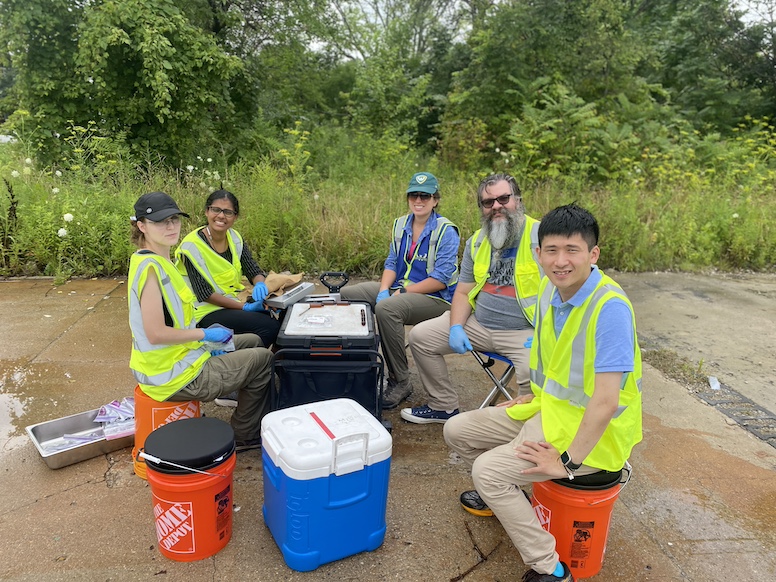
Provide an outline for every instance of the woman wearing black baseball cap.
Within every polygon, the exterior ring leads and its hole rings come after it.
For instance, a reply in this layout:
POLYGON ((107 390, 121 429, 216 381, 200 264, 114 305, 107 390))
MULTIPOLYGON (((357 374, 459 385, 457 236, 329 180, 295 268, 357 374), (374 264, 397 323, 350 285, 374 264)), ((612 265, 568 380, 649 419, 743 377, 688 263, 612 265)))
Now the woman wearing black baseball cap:
POLYGON ((135 215, 131 218, 133 243, 139 248, 130 258, 128 298, 132 346, 130 366, 143 392, 157 401, 209 401, 234 391, 239 390, 238 405, 231 418, 238 451, 260 447, 260 420, 269 409, 269 385, 272 354, 260 345, 259 337, 252 334, 233 335, 233 331, 222 327, 205 329, 197 328, 194 316, 194 295, 170 260, 170 250, 180 239, 181 217, 188 217, 170 196, 161 191, 142 195, 134 205, 135 215), (236 351, 225 352, 232 342, 236 351))

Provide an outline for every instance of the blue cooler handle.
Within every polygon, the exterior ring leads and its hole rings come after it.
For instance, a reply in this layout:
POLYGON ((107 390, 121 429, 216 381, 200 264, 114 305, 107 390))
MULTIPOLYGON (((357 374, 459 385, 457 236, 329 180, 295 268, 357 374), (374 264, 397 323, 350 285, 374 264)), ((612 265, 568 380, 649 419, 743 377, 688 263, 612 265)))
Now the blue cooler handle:
POLYGON ((334 447, 334 452, 332 461, 333 465, 331 470, 337 477, 361 470, 367 465, 367 454, 369 438, 368 433, 356 433, 334 439, 333 443, 334 447))

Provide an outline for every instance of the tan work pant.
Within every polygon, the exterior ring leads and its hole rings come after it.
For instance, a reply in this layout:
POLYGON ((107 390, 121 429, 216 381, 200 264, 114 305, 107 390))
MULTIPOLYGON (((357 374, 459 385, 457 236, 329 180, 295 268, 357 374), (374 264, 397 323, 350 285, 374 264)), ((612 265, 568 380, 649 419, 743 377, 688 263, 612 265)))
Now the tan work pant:
MULTIPOLYGON (((454 353, 449 344, 450 312, 433 319, 414 326, 409 335, 410 348, 423 385, 429 395, 428 406, 435 410, 451 411, 459 408, 458 394, 451 382, 444 356, 454 353)), ((477 323, 475 316, 471 315, 463 327, 474 349, 478 351, 494 352, 510 359, 515 367, 515 379, 519 387, 518 394, 526 394, 530 392, 529 379, 529 349, 524 347, 524 343, 534 334, 533 328, 522 330, 490 330, 477 323)), ((474 363, 473 355, 464 354, 468 358, 474 363)))
MULTIPOLYGON (((532 462, 517 459, 514 448, 523 441, 544 442, 540 413, 524 422, 514 420, 506 414, 506 407, 496 406, 466 412, 453 417, 444 424, 444 438, 447 443, 471 468, 474 485, 481 498, 493 511, 519 552, 524 563, 540 573, 551 574, 559 560, 554 537, 543 529, 530 502, 520 489, 530 483, 545 481, 555 478, 544 474, 522 474, 521 470, 536 466, 532 462)), ((600 469, 582 465, 575 473, 580 476, 596 472, 600 469)))

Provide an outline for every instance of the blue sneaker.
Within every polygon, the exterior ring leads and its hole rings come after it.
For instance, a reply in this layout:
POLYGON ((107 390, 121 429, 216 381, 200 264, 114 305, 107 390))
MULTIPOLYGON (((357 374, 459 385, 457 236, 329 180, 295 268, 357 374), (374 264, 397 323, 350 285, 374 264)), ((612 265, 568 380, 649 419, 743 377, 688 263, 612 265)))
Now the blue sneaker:
POLYGON ((432 423, 444 423, 451 418, 459 413, 459 409, 456 409, 451 412, 436 410, 431 409, 427 404, 419 407, 407 408, 402 409, 400 414, 403 419, 409 422, 421 424, 432 423))

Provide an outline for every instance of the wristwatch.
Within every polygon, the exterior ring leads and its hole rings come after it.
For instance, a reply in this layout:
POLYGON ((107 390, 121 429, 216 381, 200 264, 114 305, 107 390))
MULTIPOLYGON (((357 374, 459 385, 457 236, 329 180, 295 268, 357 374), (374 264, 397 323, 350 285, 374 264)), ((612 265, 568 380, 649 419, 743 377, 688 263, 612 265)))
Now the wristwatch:
POLYGON ((575 471, 579 469, 582 463, 574 463, 566 450, 560 456, 561 463, 562 463, 567 473, 569 480, 573 480, 575 471))

